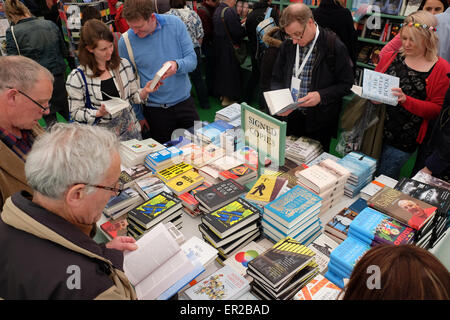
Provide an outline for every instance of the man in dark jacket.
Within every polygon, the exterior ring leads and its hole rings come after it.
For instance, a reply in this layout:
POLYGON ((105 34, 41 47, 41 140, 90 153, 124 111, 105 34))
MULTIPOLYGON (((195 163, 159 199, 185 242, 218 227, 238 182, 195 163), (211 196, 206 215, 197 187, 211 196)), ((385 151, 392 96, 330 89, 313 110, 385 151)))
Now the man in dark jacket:
POLYGON ((293 94, 294 100, 298 102, 301 109, 292 110, 280 115, 286 118, 288 123, 287 130, 287 135, 306 136, 320 141, 325 151, 329 150, 330 140, 337 132, 339 116, 342 104, 342 97, 350 93, 350 89, 353 83, 353 73, 347 49, 334 33, 318 27, 313 18, 311 10, 305 4, 292 4, 283 11, 280 20, 280 25, 284 30, 290 40, 283 43, 273 69, 271 90, 290 88, 293 94))

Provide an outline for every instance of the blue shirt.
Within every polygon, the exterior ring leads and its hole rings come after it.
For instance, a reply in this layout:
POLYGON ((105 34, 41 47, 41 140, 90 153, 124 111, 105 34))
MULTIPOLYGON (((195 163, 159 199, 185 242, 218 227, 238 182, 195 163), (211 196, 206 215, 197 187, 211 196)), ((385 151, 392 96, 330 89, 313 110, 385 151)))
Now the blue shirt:
POLYGON ((450 7, 445 12, 435 15, 438 21, 437 30, 437 36, 438 34, 440 44, 439 49, 439 56, 450 62, 450 7))
MULTIPOLYGON (((197 64, 197 59, 190 36, 185 25, 180 18, 170 15, 162 15, 156 14, 158 26, 153 33, 143 38, 139 38, 130 28, 128 31, 128 35, 140 79, 140 84, 143 88, 147 82, 153 79, 154 76, 166 61, 175 60, 178 65, 177 73, 162 81, 163 83, 156 92, 149 94, 147 101, 147 106, 163 105, 172 106, 185 100, 190 97, 191 84, 189 78, 188 73, 194 70, 197 64)), ((119 55, 131 61, 129 57, 123 37, 119 41, 119 55)), ((142 114, 137 114, 138 119, 143 119, 142 114)))

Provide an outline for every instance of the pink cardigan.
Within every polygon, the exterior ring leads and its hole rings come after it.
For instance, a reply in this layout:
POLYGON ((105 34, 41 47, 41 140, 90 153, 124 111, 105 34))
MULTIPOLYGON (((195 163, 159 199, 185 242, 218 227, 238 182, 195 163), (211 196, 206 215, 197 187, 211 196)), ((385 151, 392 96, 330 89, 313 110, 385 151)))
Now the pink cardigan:
MULTIPOLYGON (((450 64, 443 58, 439 57, 432 71, 426 80, 426 100, 420 100, 406 95, 406 101, 401 104, 408 111, 418 116, 423 118, 423 120, 416 140, 418 143, 422 143, 426 133, 429 121, 436 118, 440 113, 446 92, 449 87, 450 80, 447 76, 450 71, 450 64)), ((379 62, 375 70, 384 73, 392 62, 398 53, 398 50, 391 50, 385 47, 382 51, 379 62)), ((391 47, 397 47, 395 44, 391 47)))

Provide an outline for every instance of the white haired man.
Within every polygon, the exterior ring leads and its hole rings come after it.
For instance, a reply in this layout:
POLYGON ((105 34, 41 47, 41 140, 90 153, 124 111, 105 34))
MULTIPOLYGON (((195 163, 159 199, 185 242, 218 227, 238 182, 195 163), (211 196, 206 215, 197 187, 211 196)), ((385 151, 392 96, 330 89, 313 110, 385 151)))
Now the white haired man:
POLYGON ((0 56, 0 177, 0 210, 6 199, 14 193, 22 189, 31 191, 26 182, 24 170, 24 162, 36 136, 44 132, 38 123, 39 119, 50 113, 49 103, 53 90, 53 76, 47 69, 31 59, 21 56, 0 56))
POLYGON ((105 245, 96 243, 93 238, 96 229, 95 224, 100 219, 103 209, 110 197, 120 192, 118 181, 121 170, 118 149, 119 142, 114 134, 101 127, 73 124, 57 124, 37 139, 27 157, 25 167, 26 179, 34 192, 32 196, 25 191, 17 192, 6 200, 0 220, 0 299, 136 299, 135 292, 123 271, 123 250, 136 250, 135 240, 130 237, 118 237, 105 245))

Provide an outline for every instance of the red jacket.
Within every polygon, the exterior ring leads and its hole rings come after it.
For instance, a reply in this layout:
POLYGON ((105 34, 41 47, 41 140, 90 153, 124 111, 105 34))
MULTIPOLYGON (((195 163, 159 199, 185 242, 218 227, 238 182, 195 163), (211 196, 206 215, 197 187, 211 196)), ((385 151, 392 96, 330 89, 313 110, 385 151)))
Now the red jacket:
MULTIPOLYGON (((405 109, 413 114, 423 118, 423 120, 416 140, 418 143, 422 143, 426 133, 429 121, 436 118, 439 114, 441 110, 446 92, 449 87, 449 83, 450 81, 446 74, 450 72, 450 64, 443 58, 439 57, 432 71, 426 81, 426 100, 420 100, 406 95, 406 101, 401 104, 405 109)), ((375 70, 384 73, 392 62, 398 53, 398 51, 390 51, 382 55, 378 64, 375 70)))

